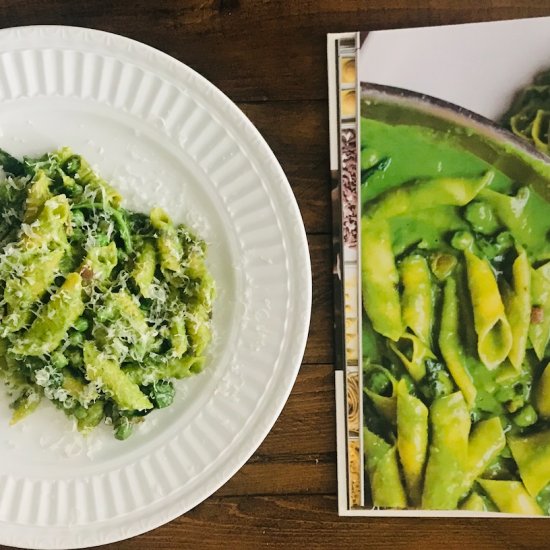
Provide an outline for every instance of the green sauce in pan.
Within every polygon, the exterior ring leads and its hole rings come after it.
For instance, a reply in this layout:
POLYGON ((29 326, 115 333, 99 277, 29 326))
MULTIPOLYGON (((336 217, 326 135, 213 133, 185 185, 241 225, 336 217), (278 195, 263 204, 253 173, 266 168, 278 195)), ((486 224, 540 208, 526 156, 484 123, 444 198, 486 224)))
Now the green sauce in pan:
MULTIPOLYGON (((376 120, 361 118, 361 165, 363 173, 363 184, 361 188, 361 197, 363 204, 374 199, 386 191, 410 181, 444 177, 478 177, 489 170, 495 170, 495 176, 487 189, 511 195, 524 183, 515 182, 472 153, 458 147, 453 141, 453 135, 418 126, 392 125, 376 120)), ((533 261, 550 258, 550 247, 548 236, 550 229, 550 204, 531 188, 527 200, 518 200, 511 204, 508 218, 504 222, 517 240, 524 245, 533 261)), ((427 244, 434 245, 441 242, 445 231, 460 229, 463 225, 455 207, 444 212, 439 209, 437 213, 424 213, 392 222, 395 226, 395 233, 404 236, 393 243, 397 250, 406 248, 421 233, 428 236, 427 244)))
MULTIPOLYGON (((457 148, 450 134, 446 136, 440 132, 419 126, 393 125, 371 119, 361 118, 361 166, 363 171, 381 159, 386 158, 392 159, 387 168, 374 173, 362 190, 362 201, 370 200, 387 190, 400 185, 407 181, 445 176, 456 177, 477 177, 492 167, 472 153, 457 148)), ((508 190, 512 185, 511 179, 498 172, 491 186, 496 190, 508 190)))

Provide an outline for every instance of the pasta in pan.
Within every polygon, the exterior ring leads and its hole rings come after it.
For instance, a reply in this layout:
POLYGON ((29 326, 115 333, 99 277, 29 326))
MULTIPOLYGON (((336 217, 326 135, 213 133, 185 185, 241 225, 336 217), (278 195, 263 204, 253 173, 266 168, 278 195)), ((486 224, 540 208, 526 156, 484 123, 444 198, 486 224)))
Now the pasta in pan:
POLYGON ((374 507, 475 510, 550 516, 550 287, 550 204, 531 186, 515 179, 460 146, 450 135, 435 130, 370 116, 371 104, 366 100, 362 106, 361 133, 361 261, 363 320, 364 439, 366 491, 374 507))
POLYGON ((533 83, 525 89, 518 95, 503 119, 503 123, 518 136, 533 143, 538 150, 546 154, 550 153, 549 125, 550 119, 550 71, 544 71, 536 76, 533 83))
POLYGON ((172 403, 175 391, 172 381, 200 372, 211 335, 210 323, 215 284, 205 265, 205 245, 184 226, 176 226, 162 209, 154 207, 149 216, 123 209, 119 193, 96 174, 85 159, 66 148, 36 159, 26 158, 21 162, 0 149, 0 159, 5 175, 0 186, 0 374, 7 384, 13 403, 12 422, 17 422, 35 410, 41 399, 46 398, 76 420, 79 430, 86 434, 103 420, 113 425, 115 438, 125 439, 132 433, 133 427, 154 409, 166 407, 172 403))

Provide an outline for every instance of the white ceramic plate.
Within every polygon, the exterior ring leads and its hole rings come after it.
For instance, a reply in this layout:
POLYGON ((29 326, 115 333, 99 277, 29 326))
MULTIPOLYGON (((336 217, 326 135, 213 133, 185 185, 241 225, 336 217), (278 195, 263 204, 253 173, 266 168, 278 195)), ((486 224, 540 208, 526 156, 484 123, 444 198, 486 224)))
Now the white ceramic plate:
POLYGON ((201 502, 231 477, 254 452, 275 422, 293 385, 305 348, 311 305, 311 280, 308 250, 303 224, 291 189, 277 161, 259 133, 231 101, 194 71, 159 51, 122 37, 97 31, 66 27, 24 27, 0 31, 0 146, 16 155, 39 154, 67 144, 91 160, 102 175, 119 187, 129 207, 147 211, 156 204, 166 208, 176 221, 188 223, 209 242, 209 264, 219 287, 214 312, 215 338, 206 370, 194 379, 181 381, 174 406, 153 413, 127 442, 115 441, 107 426, 85 439, 73 431, 66 417, 47 403, 21 424, 9 428, 7 399, 0 398, 0 544, 37 548, 71 548, 98 545, 137 535, 173 519, 201 502))

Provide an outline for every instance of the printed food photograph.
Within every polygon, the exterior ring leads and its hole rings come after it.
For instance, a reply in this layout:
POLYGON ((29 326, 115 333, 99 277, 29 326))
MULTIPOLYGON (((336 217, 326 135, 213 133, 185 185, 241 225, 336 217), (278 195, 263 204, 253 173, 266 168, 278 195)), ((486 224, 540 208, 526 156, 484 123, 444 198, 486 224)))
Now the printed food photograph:
POLYGON ((493 123, 457 107, 410 92, 363 84, 361 97, 360 190, 361 211, 360 228, 364 413, 363 439, 368 499, 375 508, 482 511, 534 515, 550 515, 550 257, 550 159, 541 153, 548 153, 548 77, 543 75, 523 93, 503 122, 517 135, 507 133, 493 123))

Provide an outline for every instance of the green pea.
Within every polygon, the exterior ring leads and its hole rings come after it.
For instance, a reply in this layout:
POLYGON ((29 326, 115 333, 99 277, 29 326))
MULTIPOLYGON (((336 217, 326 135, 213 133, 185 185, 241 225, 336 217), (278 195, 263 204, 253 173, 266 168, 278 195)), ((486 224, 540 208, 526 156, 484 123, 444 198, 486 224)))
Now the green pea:
POLYGON ((512 235, 509 231, 503 231, 497 235, 496 240, 496 244, 500 247, 501 251, 503 251, 512 247, 514 243, 514 239, 512 235))
POLYGON ((470 412, 470 415, 471 423, 474 424, 478 422, 487 418, 487 413, 481 409, 477 407, 470 412))
POLYGON ((109 331, 107 327, 100 325, 94 329, 94 338, 97 344, 101 347, 105 346, 110 340, 109 331))
POLYGON ((82 333, 77 331, 71 331, 69 334, 69 341, 72 346, 78 347, 82 345, 84 338, 82 333))
POLYGON ((83 332, 87 330, 89 326, 89 321, 84 317, 79 317, 74 324, 74 328, 79 332, 83 332))
POLYGON ((495 233, 499 228, 499 223, 490 205, 482 201, 473 201, 465 208, 465 218, 476 232, 488 235, 495 233))
POLYGON ((484 256, 489 260, 495 260, 500 254, 499 248, 493 241, 482 238, 477 239, 477 244, 483 256, 484 256))
POLYGON ((499 402, 504 403, 512 400, 518 396, 513 386, 508 384, 509 385, 501 384, 497 389, 495 393, 495 397, 499 402))
POLYGON ((527 427, 532 425, 538 420, 538 416, 535 410, 532 405, 528 404, 521 409, 514 415, 513 420, 515 424, 519 427, 527 427))
POLYGON ((508 401, 505 405, 506 409, 511 413, 515 413, 516 412, 522 408, 525 402, 522 396, 516 396, 508 401))
POLYGON ((550 515, 550 483, 548 483, 538 494, 536 498, 538 504, 542 508, 546 515, 550 515))
POLYGON ((487 240, 483 239, 478 239, 478 244, 483 254, 490 260, 496 260, 502 259, 503 255, 514 245, 514 240, 512 236, 509 232, 502 232, 497 235, 496 239, 487 240))
POLYGON ((95 427, 100 423, 104 416, 104 405, 102 401, 96 401, 88 407, 89 408, 84 410, 86 414, 81 418, 79 419, 78 426, 78 430, 85 431, 95 427))
POLYGON ((457 262, 456 257, 450 254, 440 253, 436 253, 431 256, 430 261, 430 268, 432 272, 437 279, 441 281, 445 280, 453 271, 456 266, 457 262))
POLYGON ((361 154, 361 165, 364 169, 368 169, 368 167, 372 167, 378 163, 380 159, 379 155, 371 149, 362 149, 361 154))
POLYGON ((59 370, 66 366, 69 362, 68 358, 64 355, 64 353, 60 351, 55 351, 51 356, 51 362, 54 367, 59 370))
POLYGON ((451 240, 451 244, 455 249, 460 250, 465 250, 470 249, 473 244, 474 240, 472 234, 466 231, 457 231, 453 236, 451 240))
POLYGON ((78 196, 82 194, 83 190, 83 189, 82 185, 78 184, 71 178, 71 182, 72 182, 69 186, 65 185, 65 194, 69 197, 73 198, 78 196))
POLYGON ((106 234, 103 233, 99 233, 96 238, 96 242, 97 246, 106 246, 110 243, 110 239, 109 238, 106 234))
POLYGON ((73 242, 77 243, 81 241, 85 238, 83 230, 78 226, 75 226, 70 237, 71 242, 73 242))
POLYGON ((75 183, 75 184, 72 191, 72 195, 75 197, 76 197, 82 194, 84 190, 84 188, 82 185, 75 183))
POLYGON ((111 224, 112 223, 107 220, 103 219, 99 221, 98 227, 99 231, 100 231, 103 233, 108 233, 110 228, 111 224))
POLYGON ((84 419, 87 415, 87 410, 83 407, 81 406, 77 406, 73 412, 72 414, 79 420, 80 420, 84 419))
POLYGON ((133 431, 133 427, 131 421, 127 417, 121 416, 114 426, 114 435, 116 439, 121 440, 125 440, 131 435, 133 431))

